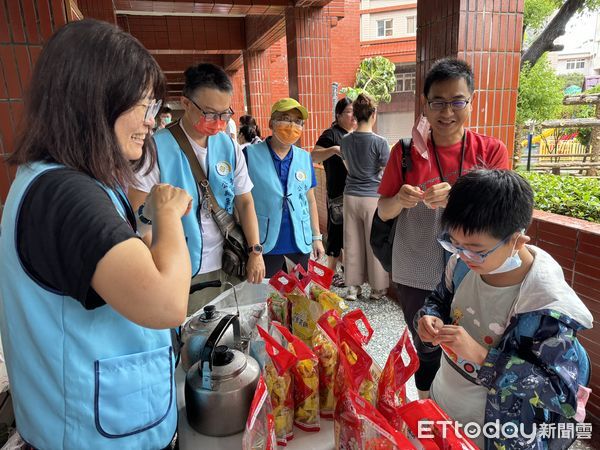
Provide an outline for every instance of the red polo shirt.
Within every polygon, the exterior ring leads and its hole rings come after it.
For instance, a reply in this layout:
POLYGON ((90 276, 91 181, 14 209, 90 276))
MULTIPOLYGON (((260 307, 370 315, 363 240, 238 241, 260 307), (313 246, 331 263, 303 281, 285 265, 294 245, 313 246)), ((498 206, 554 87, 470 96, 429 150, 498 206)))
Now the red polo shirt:
MULTIPOLYGON (((381 196, 392 197, 398 193, 402 185, 406 183, 413 186, 419 186, 424 192, 428 187, 442 182, 434 154, 431 140, 428 140, 429 159, 424 159, 412 145, 411 152, 412 167, 406 172, 406 181, 402 176, 402 150, 400 142, 394 145, 380 185, 378 191, 381 196)), ((496 138, 482 135, 469 130, 465 130, 465 153, 463 165, 463 173, 475 168, 508 169, 508 152, 505 144, 496 138)), ((435 146, 444 176, 447 182, 453 185, 457 178, 460 165, 462 142, 447 147, 435 146)))

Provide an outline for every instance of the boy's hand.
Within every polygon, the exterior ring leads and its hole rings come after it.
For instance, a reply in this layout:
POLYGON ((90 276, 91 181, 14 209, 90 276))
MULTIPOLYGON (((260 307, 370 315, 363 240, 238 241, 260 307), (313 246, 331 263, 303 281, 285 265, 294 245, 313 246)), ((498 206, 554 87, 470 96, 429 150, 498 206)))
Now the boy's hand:
POLYGON ((450 184, 446 182, 442 182, 432 186, 427 189, 424 194, 423 199, 425 205, 432 209, 435 209, 439 207, 446 207, 449 193, 451 188, 450 184))
POLYGON ((439 318, 434 316, 426 315, 419 319, 418 324, 418 328, 417 332, 421 340, 429 343, 434 341, 438 334, 438 330, 439 330, 444 326, 443 321, 439 318))
POLYGON ((407 209, 412 208, 418 204, 418 202, 422 201, 424 194, 422 190, 417 186, 412 186, 407 184, 403 184, 396 196, 397 201, 403 209, 407 209))
POLYGON ((474 340, 462 326, 449 325, 445 325, 439 329, 436 336, 433 340, 433 345, 439 345, 441 344, 446 346, 456 353, 460 358, 482 365, 489 351, 474 340))

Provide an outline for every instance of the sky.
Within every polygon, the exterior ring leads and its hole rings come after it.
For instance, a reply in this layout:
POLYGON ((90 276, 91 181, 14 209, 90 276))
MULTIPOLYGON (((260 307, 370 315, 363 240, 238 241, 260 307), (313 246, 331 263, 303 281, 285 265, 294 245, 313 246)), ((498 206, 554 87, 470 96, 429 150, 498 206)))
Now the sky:
POLYGON ((588 12, 586 13, 573 16, 566 26, 566 33, 555 41, 555 43, 564 45, 566 50, 572 50, 577 49, 583 46, 587 47, 591 50, 592 46, 591 42, 594 38, 596 27, 596 21, 598 17, 598 12, 592 13, 588 12))

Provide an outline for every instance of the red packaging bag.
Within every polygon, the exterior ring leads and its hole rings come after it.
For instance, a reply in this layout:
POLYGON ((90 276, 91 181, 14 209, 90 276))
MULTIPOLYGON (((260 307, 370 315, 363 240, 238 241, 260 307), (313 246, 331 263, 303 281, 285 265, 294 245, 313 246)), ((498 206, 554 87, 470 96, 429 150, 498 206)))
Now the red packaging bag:
POLYGON ((274 417, 273 416, 267 386, 261 374, 258 382, 247 420, 242 442, 242 450, 276 450, 277 446, 274 417))
POLYGON ((405 384, 417 370, 419 366, 419 359, 415 349, 408 335, 408 329, 405 329, 400 339, 390 353, 378 383, 377 400, 377 408, 382 414, 396 429, 400 429, 401 425, 397 411, 401 407, 407 404, 406 391, 405 384), (404 354, 408 360, 405 364, 404 354))
POLYGON ((369 343, 374 331, 364 313, 361 309, 357 309, 347 313, 342 320, 343 326, 354 339, 363 346, 369 343), (363 329, 358 325, 362 323, 363 329))
POLYGON ((471 440, 454 428, 452 419, 431 399, 425 400, 417 400, 409 403, 397 410, 397 415, 403 424, 400 430, 413 442, 419 444, 423 449, 432 450, 477 450, 478 448, 471 440))
POLYGON ((393 428, 377 410, 374 406, 349 389, 344 392, 338 401, 335 412, 334 421, 335 448, 341 450, 409 450, 415 448, 407 438, 393 428))
POLYGON ((294 407, 294 424, 304 431, 315 432, 320 430, 319 411, 319 382, 318 359, 311 349, 301 340, 284 327, 278 324, 274 325, 288 342, 288 350, 296 356, 297 360, 295 365, 292 369, 293 377, 294 407))
POLYGON ((275 431, 278 445, 285 446, 289 440, 293 439, 293 430, 294 410, 292 377, 291 370, 296 362, 296 357, 280 344, 261 327, 257 325, 258 332, 265 342, 265 351, 269 357, 265 363, 264 372, 265 380, 269 394, 273 410, 273 415, 275 423, 275 431))
POLYGON ((291 327, 290 307, 287 297, 296 287, 296 282, 291 276, 282 271, 278 271, 274 276, 269 279, 270 291, 267 298, 268 314, 269 322, 276 321, 287 327, 291 327))
POLYGON ((339 339, 338 343, 339 359, 339 365, 335 380, 334 394, 339 401, 341 394, 347 390, 353 390, 370 403, 375 406, 376 398, 376 385, 373 378, 372 371, 373 360, 360 343, 357 342, 344 326, 340 326, 338 333, 339 339))
POLYGON ((319 361, 319 392, 320 416, 324 418, 333 418, 336 403, 335 399, 334 390, 335 381, 339 363, 339 357, 337 345, 337 334, 335 329, 342 319, 334 309, 326 312, 318 319, 312 341, 313 350, 319 361))
POLYGON ((326 289, 330 289, 334 274, 334 271, 326 266, 319 263, 311 259, 308 263, 308 274, 313 280, 326 289))

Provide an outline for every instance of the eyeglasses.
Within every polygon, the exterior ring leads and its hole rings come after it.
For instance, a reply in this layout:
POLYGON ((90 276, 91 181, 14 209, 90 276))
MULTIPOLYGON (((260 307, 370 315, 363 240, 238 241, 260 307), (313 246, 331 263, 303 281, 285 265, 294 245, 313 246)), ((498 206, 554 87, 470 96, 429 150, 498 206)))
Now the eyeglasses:
POLYGON ((162 104, 162 100, 157 100, 153 99, 146 107, 146 110, 144 118, 144 122, 147 122, 154 118, 160 109, 160 108, 162 104))
POLYGON ((284 123, 291 123, 301 127, 303 127, 304 123, 304 120, 300 119, 294 119, 288 116, 283 116, 283 117, 276 119, 272 120, 275 122, 284 123))
POLYGON ((444 233, 441 237, 437 239, 441 246, 446 250, 451 253, 455 254, 459 254, 465 257, 469 260, 477 264, 482 264, 488 256, 498 249, 510 239, 513 234, 513 232, 499 242, 490 250, 486 252, 478 252, 470 250, 454 245, 451 241, 449 233, 444 233))
POLYGON ((470 101, 470 99, 462 99, 464 100, 442 101, 440 100, 428 101, 429 108, 434 111, 441 111, 445 109, 450 106, 453 111, 462 110, 466 108, 470 101))
POLYGON ((225 121, 229 121, 232 117, 234 112, 230 107, 227 112, 217 113, 207 112, 202 109, 192 98, 187 97, 202 114, 208 122, 213 122, 219 120, 225 121))

